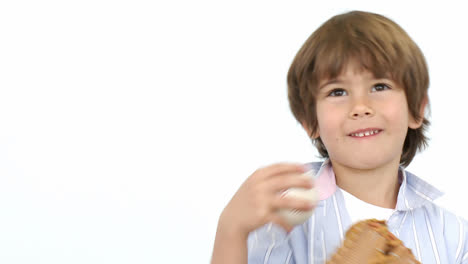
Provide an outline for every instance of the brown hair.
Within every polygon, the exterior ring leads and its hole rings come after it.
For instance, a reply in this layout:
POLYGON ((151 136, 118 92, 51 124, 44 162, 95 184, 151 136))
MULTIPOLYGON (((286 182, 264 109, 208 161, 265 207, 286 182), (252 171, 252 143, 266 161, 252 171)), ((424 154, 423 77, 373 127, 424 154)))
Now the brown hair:
MULTIPOLYGON (((320 81, 335 78, 339 75, 350 60, 355 60, 364 69, 373 73, 376 78, 390 78, 403 87, 407 99, 409 112, 414 119, 419 121, 422 119, 422 126, 417 129, 408 128, 400 162, 401 166, 408 166, 414 157, 417 151, 426 148, 428 139, 424 133, 430 124, 425 116, 420 116, 420 110, 427 96, 429 81, 428 70, 424 56, 418 47, 403 29, 391 20, 381 15, 362 11, 353 11, 332 17, 317 29, 307 40, 298 52, 289 70, 287 78, 288 88, 288 96, 291 110, 296 120, 308 127, 311 132, 310 137, 317 132, 318 126, 316 114, 315 97, 320 81)), ((328 153, 321 139, 312 139, 322 157, 328 157, 328 153)))

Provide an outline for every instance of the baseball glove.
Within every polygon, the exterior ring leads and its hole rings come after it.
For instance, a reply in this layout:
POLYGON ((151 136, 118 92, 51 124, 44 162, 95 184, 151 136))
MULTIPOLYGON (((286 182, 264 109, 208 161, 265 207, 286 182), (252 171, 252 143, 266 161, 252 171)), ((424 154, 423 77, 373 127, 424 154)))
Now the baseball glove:
POLYGON ((374 219, 370 219, 356 223, 346 232, 346 236, 342 245, 326 264, 380 264, 412 264, 421 263, 415 259, 410 249, 406 248, 401 240, 394 236, 388 229, 385 222, 374 219))

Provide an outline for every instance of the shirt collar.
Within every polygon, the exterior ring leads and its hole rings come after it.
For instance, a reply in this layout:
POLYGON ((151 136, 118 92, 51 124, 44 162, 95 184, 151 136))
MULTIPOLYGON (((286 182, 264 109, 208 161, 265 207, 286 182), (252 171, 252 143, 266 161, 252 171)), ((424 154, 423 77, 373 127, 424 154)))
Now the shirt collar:
MULTIPOLYGON (((413 209, 424 206, 431 203, 444 194, 439 190, 425 181, 414 175, 409 172, 405 171, 403 167, 399 167, 399 180, 401 184, 399 189, 396 207, 396 210, 400 210, 404 211, 413 209)), ((329 158, 322 163, 308 163, 309 167, 314 174, 315 172, 315 184, 319 193, 319 200, 325 200, 334 194, 337 189, 335 176, 329 158)))
POLYGON ((413 209, 424 206, 431 203, 436 199, 442 196, 443 192, 439 190, 430 184, 400 167, 399 174, 400 179, 401 183, 398 195, 396 210, 400 210, 404 211, 413 209))

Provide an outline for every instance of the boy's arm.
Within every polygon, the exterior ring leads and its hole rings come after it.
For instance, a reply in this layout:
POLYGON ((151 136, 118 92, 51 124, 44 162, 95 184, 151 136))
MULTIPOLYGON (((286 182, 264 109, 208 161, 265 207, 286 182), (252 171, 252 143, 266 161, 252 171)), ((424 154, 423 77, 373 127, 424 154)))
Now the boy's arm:
POLYGON ((270 222, 277 224, 287 231, 293 229, 282 217, 277 214, 277 210, 283 208, 307 211, 314 208, 315 204, 309 201, 292 197, 285 195, 281 195, 282 191, 292 188, 312 188, 313 184, 310 178, 297 176, 306 172, 306 168, 298 164, 275 164, 256 171, 243 183, 221 214, 216 235, 211 264, 224 263, 247 263, 248 259, 247 240, 250 232, 270 222))
POLYGON ((247 264, 248 260, 247 253, 247 240, 248 234, 243 234, 223 226, 222 218, 221 216, 217 229, 213 252, 211 264, 216 264, 220 263, 227 264, 233 263, 240 264, 247 264))

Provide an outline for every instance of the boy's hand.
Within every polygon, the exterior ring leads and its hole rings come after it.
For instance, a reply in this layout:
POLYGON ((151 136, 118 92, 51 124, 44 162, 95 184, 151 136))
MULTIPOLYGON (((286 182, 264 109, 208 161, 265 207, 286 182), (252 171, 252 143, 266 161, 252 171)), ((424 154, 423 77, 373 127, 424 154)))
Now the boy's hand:
POLYGON ((219 227, 232 234, 241 235, 246 238, 250 232, 260 227, 269 222, 272 222, 281 226, 288 232, 293 228, 276 213, 278 209, 294 209, 306 211, 311 209, 315 206, 307 201, 282 195, 282 192, 290 188, 313 188, 312 178, 299 175, 306 173, 306 170, 303 165, 297 164, 280 163, 258 169, 244 182, 228 204, 221 215, 219 222, 219 227))

